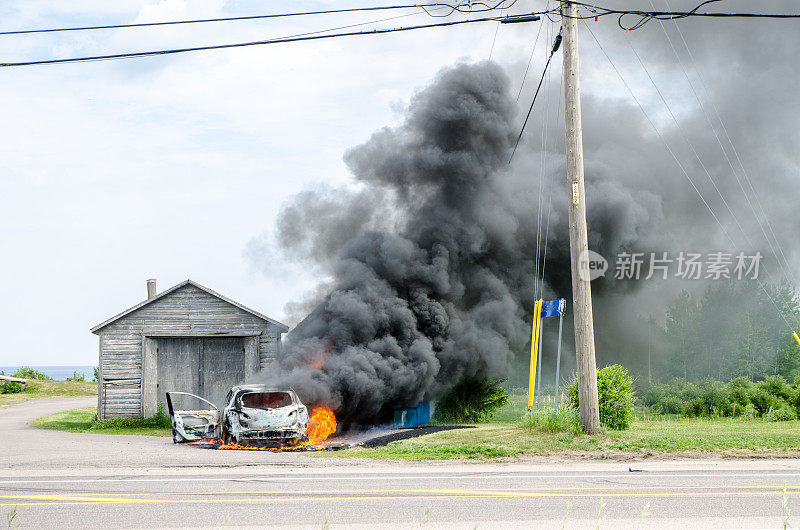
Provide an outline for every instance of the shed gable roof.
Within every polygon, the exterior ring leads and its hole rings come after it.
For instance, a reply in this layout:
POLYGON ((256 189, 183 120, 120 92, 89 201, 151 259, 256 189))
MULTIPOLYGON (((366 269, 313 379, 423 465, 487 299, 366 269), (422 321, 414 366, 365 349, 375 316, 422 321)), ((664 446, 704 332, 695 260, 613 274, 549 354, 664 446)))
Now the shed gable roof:
POLYGON ((192 280, 188 279, 160 293, 153 297, 138 304, 91 328, 91 333, 96 333, 103 328, 145 306, 156 301, 185 286, 190 285, 200 290, 258 318, 276 326, 283 332, 287 332, 290 327, 280 322, 270 318, 212 290, 199 284, 192 280))

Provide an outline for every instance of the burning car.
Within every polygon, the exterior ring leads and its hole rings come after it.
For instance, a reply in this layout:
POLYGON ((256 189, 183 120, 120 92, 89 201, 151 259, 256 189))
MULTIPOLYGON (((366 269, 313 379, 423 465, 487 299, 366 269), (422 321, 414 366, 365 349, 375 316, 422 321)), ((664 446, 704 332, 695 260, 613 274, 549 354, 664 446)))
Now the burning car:
POLYGON ((226 405, 222 412, 212 403, 199 396, 183 392, 166 392, 168 410, 170 414, 174 443, 222 438, 225 444, 264 444, 280 446, 297 444, 306 440, 309 421, 308 411, 294 391, 281 389, 270 388, 264 385, 244 385, 231 388, 225 400, 226 405), (173 396, 187 396, 197 399, 205 405, 200 409, 176 410, 173 401, 173 396))

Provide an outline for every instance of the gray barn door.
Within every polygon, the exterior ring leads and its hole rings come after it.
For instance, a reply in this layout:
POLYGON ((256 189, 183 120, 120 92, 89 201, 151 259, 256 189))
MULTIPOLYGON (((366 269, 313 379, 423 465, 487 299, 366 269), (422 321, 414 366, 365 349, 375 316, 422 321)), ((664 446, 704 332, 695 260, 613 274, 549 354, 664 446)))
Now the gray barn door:
POLYGON ((165 392, 170 391, 184 391, 204 397, 222 409, 224 405, 224 398, 231 387, 244 382, 245 374, 244 339, 240 338, 159 338, 156 343, 157 363, 157 402, 166 403, 165 392))
POLYGON ((245 361, 244 338, 204 338, 203 343, 203 367, 202 396, 222 409, 224 405, 224 400, 231 387, 245 382, 245 361))

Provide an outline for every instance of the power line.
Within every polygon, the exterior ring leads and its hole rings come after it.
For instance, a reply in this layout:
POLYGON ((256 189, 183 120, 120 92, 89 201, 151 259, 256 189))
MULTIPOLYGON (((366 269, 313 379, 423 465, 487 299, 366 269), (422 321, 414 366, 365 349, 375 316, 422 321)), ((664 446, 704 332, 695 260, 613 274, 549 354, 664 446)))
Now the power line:
POLYGON ((500 9, 505 10, 514 6, 518 0, 500 0, 493 5, 490 5, 484 2, 478 2, 467 0, 455 6, 451 4, 439 4, 450 8, 452 10, 449 13, 436 15, 427 12, 427 6, 420 6, 430 16, 434 18, 446 17, 451 15, 453 12, 468 13, 485 12, 500 9), (484 6, 477 9, 473 8, 477 6, 484 6), (510 1, 510 4, 504 6, 504 4, 510 1))
MULTIPOLYGON (((350 32, 325 35, 321 33, 368 24, 362 23, 267 40, 159 50, 44 60, 0 63, 0 67, 24 66, 83 62, 135 58, 151 56, 272 44, 362 35, 370 35, 488 21, 498 21, 502 23, 527 22, 537 20, 543 15, 548 17, 559 12, 559 8, 551 8, 543 11, 504 17, 487 17, 483 18, 360 32, 350 32)), ((287 17, 385 10, 418 8, 432 17, 448 16, 455 12, 466 13, 484 12, 500 9, 510 9, 518 0, 500 0, 492 4, 470 1, 453 4, 445 3, 409 4, 326 10, 247 16, 145 23, 6 31, 0 35, 11 35, 68 31, 77 31, 200 23, 287 17), (435 15, 429 10, 450 9, 448 14, 435 15)), ((612 15, 618 15, 618 25, 627 31, 638 28, 653 19, 670 20, 695 16, 714 17, 743 17, 800 18, 800 14, 736 13, 704 13, 698 11, 701 6, 722 0, 706 0, 690 11, 680 12, 629 10, 616 10, 582 2, 571 2, 588 10, 592 15, 579 15, 569 17, 580 19, 612 15), (626 28, 621 22, 625 15, 634 15, 642 18, 635 24, 626 28)))
MULTIPOLYGON (((542 222, 541 223, 542 211, 543 179, 543 163, 540 163, 540 174, 537 205, 537 225, 534 276, 534 299, 537 300, 541 297, 538 291, 540 263, 542 222)), ((547 124, 546 113, 548 106, 549 94, 549 90, 545 90, 545 119, 542 120, 542 130, 540 156, 540 160, 543 160, 546 141, 547 124)), ((549 61, 549 57, 547 57, 545 67, 545 72, 549 71, 547 68, 549 61)), ((548 25, 548 41, 550 36, 550 26, 548 25)), ((548 78, 548 89, 550 78, 548 78)))
MULTIPOLYGON (((362 7, 242 16, 155 22, 29 29, 0 31, 0 36, 121 29, 224 22, 255 20, 378 11, 412 9, 421 9, 429 16, 436 18, 449 16, 456 12, 461 13, 476 13, 511 9, 519 0, 500 0, 494 3, 467 1, 456 3, 441 2, 414 4, 401 4, 385 6, 368 6, 362 7), (449 9, 448 13, 434 14, 429 9, 449 9)), ((800 14, 760 13, 699 12, 699 8, 704 5, 722 0, 706 0, 690 11, 655 11, 611 9, 593 4, 578 2, 573 3, 588 10, 591 14, 571 17, 581 19, 596 18, 602 16, 617 15, 619 19, 618 23, 622 29, 636 30, 651 20, 674 20, 693 17, 730 18, 758 18, 789 19, 800 18, 800 14), (641 19, 631 26, 622 25, 622 19, 626 16, 637 16, 641 19)), ((548 16, 558 14, 558 8, 552 8, 536 14, 548 16)))
MULTIPOLYGON (((308 33, 286 37, 259 41, 160 50, 68 58, 18 62, 0 63, 0 67, 12 67, 85 62, 124 59, 174 54, 210 50, 215 50, 273 44, 316 40, 352 36, 374 35, 423 29, 493 21, 498 21, 502 23, 515 23, 539 20, 539 16, 534 13, 522 15, 498 17, 488 17, 466 20, 461 20, 394 28, 377 29, 368 31, 349 32, 320 35, 312 35, 308 33)), ((322 33, 343 28, 332 28, 326 30, 322 30, 312 33, 322 33)), ((345 27, 361 26, 369 23, 361 23, 345 27)))
POLYGON ((545 65, 538 85, 527 114, 517 138, 508 163, 510 164, 521 140, 526 125, 529 119, 543 82, 554 53, 559 49, 562 38, 562 34, 560 31, 556 38, 545 65))
POLYGON ((629 31, 638 29, 651 20, 675 20, 694 17, 719 18, 759 18, 782 19, 795 19, 800 18, 800 14, 794 13, 763 13, 741 12, 699 12, 700 8, 705 5, 718 2, 723 0, 705 0, 689 11, 661 11, 627 10, 613 9, 587 3, 572 1, 571 3, 584 8, 591 14, 572 17, 582 20, 607 16, 618 16, 618 24, 620 28, 629 31), (623 19, 627 16, 633 16, 640 17, 633 25, 623 25, 623 19))
MULTIPOLYGON (((540 174, 537 219, 536 267, 535 280, 539 280, 539 292, 537 299, 542 298, 544 294, 545 272, 547 244, 547 234, 543 242, 541 239, 542 233, 542 222, 544 215, 544 201, 543 196, 546 177, 546 160, 549 135, 549 115, 551 91, 550 89, 552 78, 552 68, 547 73, 547 85, 545 93, 545 105, 542 122, 542 132, 540 154, 540 174)), ((548 216, 548 225, 547 229, 549 232, 549 217, 552 204, 549 201, 548 216)), ((552 201, 552 184, 549 189, 548 200, 552 201)), ((548 31, 548 36, 552 36, 548 31)), ((563 76, 558 77, 563 80, 563 76)), ((559 36, 562 34, 559 30, 559 36)))
POLYGON ((482 2, 483 8, 465 10, 464 6, 475 6, 467 2, 453 4, 446 3, 410 4, 339 9, 256 15, 247 16, 227 17, 156 22, 70 27, 0 31, 0 36, 12 35, 85 31, 134 28, 177 25, 268 19, 320 15, 407 9, 421 9, 430 16, 435 17, 448 16, 455 12, 484 12, 499 9, 507 9, 513 6, 516 2, 515 0, 508 6, 503 5, 509 0, 503 0, 491 6, 482 2), (434 8, 447 8, 451 10, 446 14, 434 15, 426 10, 434 8))
MULTIPOLYGON (((550 222, 552 207, 552 201, 553 189, 555 185, 556 178, 554 173, 549 186, 547 220, 544 241, 544 247, 542 263, 541 282, 541 292, 544 293, 544 287, 547 258, 547 243, 549 239, 550 222)), ((559 98, 558 104, 556 107, 556 119, 557 121, 562 109, 563 83, 563 75, 558 78, 560 78, 559 91, 558 90, 559 98)), ((545 164, 544 157, 543 155, 542 166, 542 178, 544 178, 544 170, 545 164)))
POLYGON ((499 32, 500 22, 498 22, 496 27, 491 45, 488 59, 491 60, 492 58, 493 52, 495 45, 498 33, 499 32))
MULTIPOLYGON (((543 251, 541 273, 541 283, 540 292, 544 295, 544 289, 546 273, 547 254, 552 208, 552 197, 557 178, 554 171, 549 183, 547 218, 543 246, 543 251)), ((559 78, 558 100, 555 109, 555 123, 557 123, 563 109, 564 83, 563 71, 559 78)), ((540 174, 542 179, 545 179, 547 148, 547 139, 545 143, 540 160, 540 174)), ((544 113, 546 121, 548 118, 547 105, 544 113)))
POLYGON ((540 24, 538 32, 532 48, 531 52, 520 86, 515 102, 518 102, 522 92, 529 70, 532 63, 533 59, 541 32, 544 24, 540 24))

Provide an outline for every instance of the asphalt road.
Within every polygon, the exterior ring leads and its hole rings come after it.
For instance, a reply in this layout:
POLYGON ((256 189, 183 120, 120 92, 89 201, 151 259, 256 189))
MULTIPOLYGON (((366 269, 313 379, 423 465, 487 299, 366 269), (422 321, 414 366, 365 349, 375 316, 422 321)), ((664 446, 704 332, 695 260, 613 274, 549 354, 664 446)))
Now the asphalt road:
POLYGON ((598 522, 604 528, 781 528, 785 498, 795 526, 800 522, 800 461, 787 459, 715 461, 701 460, 628 462, 556 462, 545 459, 492 463, 392 463, 279 453, 214 451, 173 445, 169 439, 140 437, 73 434, 39 430, 26 425, 30 420, 52 412, 93 403, 92 399, 30 401, 0 410, 0 524, 16 509, 15 525, 42 527, 297 527, 424 528, 595 528, 598 522))

